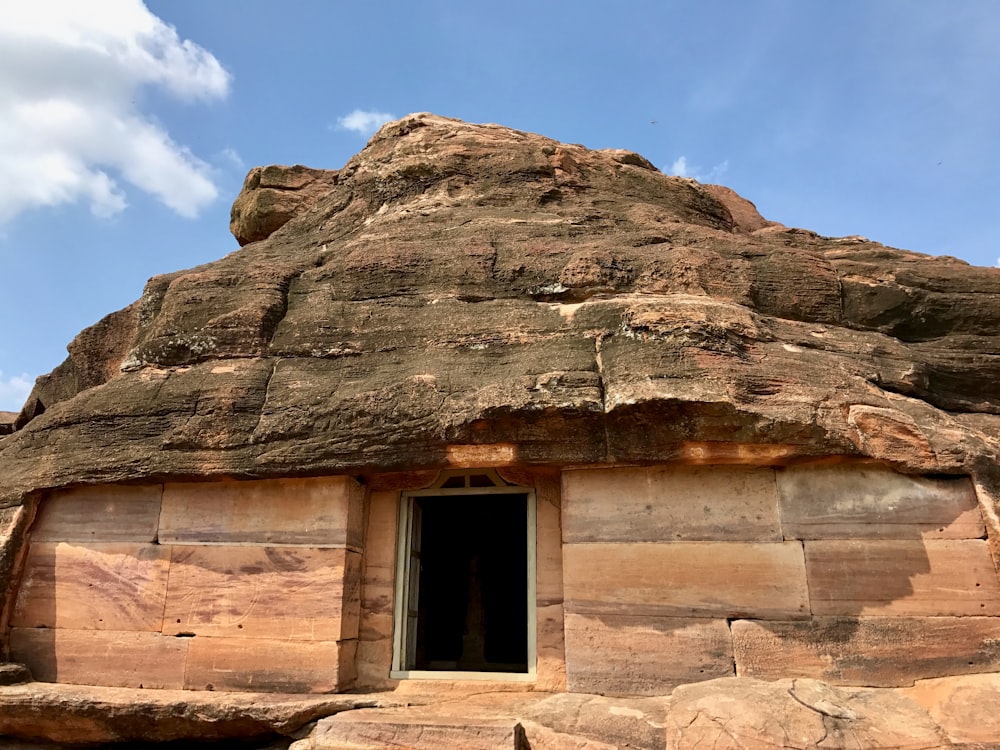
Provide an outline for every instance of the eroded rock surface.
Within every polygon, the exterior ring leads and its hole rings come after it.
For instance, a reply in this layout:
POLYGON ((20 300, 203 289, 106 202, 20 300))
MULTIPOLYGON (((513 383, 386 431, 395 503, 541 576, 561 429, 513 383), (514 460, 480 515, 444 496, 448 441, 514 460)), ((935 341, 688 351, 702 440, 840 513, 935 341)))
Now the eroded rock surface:
POLYGON ((641 750, 769 750, 776 747, 798 749, 993 750, 1000 747, 1000 725, 988 709, 1000 700, 1000 674, 961 676, 922 681, 907 689, 837 687, 808 678, 769 681, 732 677, 678 687, 669 697, 617 698, 578 694, 513 693, 477 694, 473 692, 320 696, 120 689, 34 683, 0 687, 0 747, 44 748, 55 742, 80 747, 126 742, 158 743, 192 739, 204 743, 237 739, 291 750, 362 750, 389 747, 435 750, 475 748, 521 750, 606 750, 632 747, 641 750))
MULTIPOLYGON (((36 504, 45 490, 82 485, 221 477, 256 478, 418 472, 453 466, 529 467, 669 463, 785 464, 834 456, 868 457, 908 473, 972 476, 993 546, 997 541, 1000 488, 1000 271, 893 249, 856 237, 828 238, 763 219, 750 202, 725 188, 662 175, 644 157, 622 150, 593 151, 493 125, 472 125, 431 115, 414 115, 384 126, 361 153, 336 172, 279 166, 254 169, 233 208, 232 230, 242 248, 217 262, 152 278, 138 301, 84 331, 70 344, 68 360, 38 382, 17 420, 1 419, 0 476, 0 576, 9 599, 36 504)), ((481 743, 582 750, 616 747, 987 747, 997 730, 976 711, 1000 697, 992 675, 912 691, 836 688, 810 680, 767 682, 734 677, 680 688, 671 696, 629 700, 580 695, 468 698, 441 705, 354 710, 324 719, 308 737, 296 735, 302 724, 359 704, 346 697, 280 706, 220 697, 129 695, 124 698, 31 684, 0 688, 0 736, 93 743, 144 737, 155 718, 159 738, 292 735, 308 750, 393 741, 409 746, 472 747, 459 729, 476 726, 481 743)))
POLYGON ((85 483, 218 475, 251 477, 444 467, 466 445, 503 445, 514 464, 592 464, 689 458, 710 462, 727 456, 717 446, 742 444, 742 460, 779 461, 836 454, 870 456, 909 471, 948 473, 979 471, 990 485, 1000 431, 1000 269, 974 268, 958 260, 895 250, 857 237, 829 238, 767 221, 733 191, 661 174, 639 155, 625 151, 592 151, 494 125, 472 125, 431 115, 415 115, 385 126, 360 153, 335 173, 284 166, 254 169, 234 207, 233 229, 244 248, 212 264, 153 278, 138 303, 79 335, 65 364, 39 383, 20 418, 20 430, 0 441, 0 504, 16 504, 31 490, 85 483))
POLYGON ((43 683, 29 683, 0 687, 0 747, 7 747, 5 739, 62 743, 75 747, 108 743, 140 742, 153 743, 186 740, 202 741, 236 739, 248 740, 290 737, 315 720, 341 712, 386 704, 374 696, 315 696, 248 693, 220 693, 173 690, 136 690, 121 688, 74 686, 43 683))

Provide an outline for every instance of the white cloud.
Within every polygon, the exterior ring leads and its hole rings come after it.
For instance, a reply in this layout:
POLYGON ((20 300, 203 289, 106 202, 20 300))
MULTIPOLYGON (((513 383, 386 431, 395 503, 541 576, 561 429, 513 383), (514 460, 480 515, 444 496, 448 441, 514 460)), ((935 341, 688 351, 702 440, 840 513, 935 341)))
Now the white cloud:
POLYGON ((0 25, 0 224, 31 208, 86 201, 95 215, 108 218, 128 205, 120 180, 151 194, 181 215, 192 217, 218 196, 208 164, 174 141, 164 129, 136 106, 142 87, 157 86, 184 102, 224 98, 228 94, 230 76, 208 51, 188 40, 181 40, 175 29, 154 16, 140 0, 103 0, 99 3, 82 3, 77 0, 35 0, 30 3, 5 3, 3 21, 0 25))
POLYGON ((338 119, 338 126, 343 129, 352 130, 365 137, 371 136, 385 123, 397 119, 395 115, 388 113, 356 109, 347 115, 338 119))
POLYGON ((26 374, 15 376, 5 377, 2 370, 0 373, 0 410, 7 411, 19 411, 28 397, 34 381, 26 374))
POLYGON ((664 170, 669 175, 681 177, 691 178, 703 183, 716 183, 720 181, 728 171, 729 165, 728 159, 715 165, 705 172, 700 167, 689 165, 685 155, 677 157, 670 167, 664 170))
POLYGON ((689 177, 688 167, 686 157, 682 155, 676 159, 668 170, 666 170, 668 174, 680 177, 689 177))

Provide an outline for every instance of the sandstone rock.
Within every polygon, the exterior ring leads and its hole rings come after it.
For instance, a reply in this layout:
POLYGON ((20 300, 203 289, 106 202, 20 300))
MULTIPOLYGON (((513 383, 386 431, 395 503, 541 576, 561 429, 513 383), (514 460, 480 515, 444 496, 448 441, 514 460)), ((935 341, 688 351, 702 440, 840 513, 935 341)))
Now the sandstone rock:
POLYGON ((17 413, 4 411, 0 411, 0 437, 10 434, 14 431, 14 425, 17 417, 17 413))
POLYGON ((336 173, 299 166, 272 166, 252 168, 246 177, 242 192, 232 206, 230 230, 241 245, 266 239, 296 215, 307 209, 328 191, 336 181, 336 173))
POLYGON ((406 471, 441 468, 459 446, 508 444, 519 465, 662 461, 688 455, 690 445, 781 446, 780 462, 822 454, 866 455, 921 473, 972 473, 997 456, 1000 421, 1000 357, 993 356, 1000 317, 1000 271, 891 249, 859 238, 833 239, 765 222, 747 201, 725 189, 662 175, 636 154, 585 149, 493 125, 472 125, 431 115, 415 115, 385 126, 362 152, 336 172, 277 166, 253 170, 234 208, 234 233, 246 247, 210 265, 153 278, 138 303, 79 335, 66 363, 40 382, 18 420, 21 429, 0 444, 0 504, 15 505, 31 490, 85 483, 216 475, 255 477, 341 473, 362 467, 406 471))
POLYGON ((0 663, 0 686, 19 684, 33 681, 30 670, 22 664, 10 663, 0 663))
POLYGON ((784 445, 782 460, 835 453, 872 456, 913 472, 967 472, 996 454, 1000 420, 1000 359, 992 355, 1000 312, 1000 271, 895 250, 858 238, 832 239, 767 223, 732 191, 659 174, 634 153, 596 152, 496 126, 480 126, 419 114, 384 127, 363 151, 338 172, 272 167, 253 170, 234 208, 234 233, 247 247, 213 264, 152 279, 140 302, 80 334, 66 363, 39 383, 19 419, 20 430, 0 445, 0 503, 15 504, 31 489, 162 476, 329 474, 364 466, 408 471, 441 467, 455 444, 515 444, 518 464, 668 460, 696 442, 784 445))
POLYGON ((377 698, 365 696, 307 696, 297 695, 151 690, 30 683, 0 687, 0 738, 81 745, 116 742, 164 742, 181 739, 220 740, 228 738, 257 739, 292 735, 312 721, 342 711, 381 704, 377 698))
POLYGON ((991 674, 926 680, 919 682, 911 689, 900 691, 926 709, 951 741, 957 743, 997 743, 1000 739, 1000 715, 995 711, 982 709, 988 706, 996 706, 1000 701, 1000 675, 991 674))
POLYGON ((918 704, 890 690, 835 688, 820 682, 805 679, 764 682, 742 678, 725 678, 681 687, 674 691, 666 723, 666 747, 680 750, 701 747, 740 750, 768 750, 775 747, 809 749, 822 747, 909 750, 949 747, 936 725, 918 704))
POLYGON ((614 748, 639 748, 660 750, 664 745, 664 719, 669 701, 662 698, 614 699, 591 695, 500 693, 491 695, 467 695, 447 700, 432 700, 403 708, 390 708, 345 712, 320 721, 308 736, 293 744, 292 750, 361 750, 365 748, 400 747, 437 750, 473 748, 523 750, 610 750, 614 748))
MULTIPOLYGON (((806 674, 842 679, 857 652, 817 652, 802 621, 820 612, 857 625, 853 647, 880 640, 890 618, 922 616, 960 643, 972 668, 994 668, 992 632, 969 617, 1000 612, 993 566, 1000 560, 1000 271, 893 249, 856 237, 830 238, 764 220, 750 202, 724 188, 666 176, 632 151, 593 151, 528 133, 419 114, 388 124, 339 171, 274 166, 252 170, 233 208, 232 232, 243 248, 211 264, 154 277, 138 301, 79 334, 64 363, 40 380, 0 446, 0 627, 15 609, 13 586, 26 559, 25 538, 40 499, 67 488, 81 508, 120 508, 119 498, 91 486, 128 486, 129 508, 108 548, 87 548, 88 525, 69 515, 47 542, 43 516, 32 565, 38 581, 59 561, 51 545, 72 537, 87 568, 105 569, 123 542, 136 554, 154 541, 144 494, 152 484, 169 488, 163 539, 227 542, 235 532, 260 544, 272 533, 306 534, 272 521, 206 529, 183 481, 377 476, 373 491, 426 486, 441 468, 497 466, 512 476, 559 466, 632 472, 633 498, 612 512, 581 494, 567 494, 564 590, 554 585, 542 619, 569 623, 568 638, 591 644, 545 677, 544 685, 616 692, 620 672, 632 670, 654 694, 697 674, 730 671, 729 619, 754 618, 747 636, 772 644, 795 642, 806 674), (817 459, 864 459, 911 474, 936 475, 899 491, 911 503, 904 528, 851 542, 829 523, 822 502, 800 503, 793 497, 815 491, 777 468, 817 459), (684 470, 702 514, 657 486, 661 464, 744 464, 740 505, 719 504, 705 475, 684 470), (688 650, 676 676, 652 662, 636 666, 628 648, 651 642, 688 650), (574 672, 573 658, 598 662, 613 633, 624 633, 604 667, 574 672), (902 560, 915 579, 880 576, 878 560, 902 560), (954 492, 954 501, 938 514, 922 512, 920 499, 954 492), (734 512, 747 519, 737 539, 720 518, 734 512), (653 544, 636 544, 633 531, 645 523, 653 544), (716 564, 721 554, 741 573, 738 581, 716 564), (677 541, 659 543, 669 527, 677 541)), ((678 689, 667 705, 543 696, 455 704, 488 743, 530 743, 553 748, 732 746, 949 746, 925 710, 895 692, 733 679, 678 689)), ((0 692, 0 735, 85 742, 192 736, 266 736, 358 703, 261 704, 128 694, 128 699, 20 685, 0 692)), ((344 743, 364 721, 409 743, 419 711, 331 718, 310 742, 344 743)), ((346 610, 325 654, 333 673, 333 645, 386 652, 392 612, 361 624, 346 610)), ((81 606, 61 611, 68 666, 84 629, 91 646, 128 653, 120 631, 100 631, 81 606)), ((192 558, 189 589, 214 590, 241 553, 215 551, 192 558)), ((48 616, 25 605, 17 610, 15 637, 29 646, 54 637, 30 621, 48 616)), ((247 650, 216 633, 231 686, 247 687, 237 667, 247 650)), ((849 523, 868 525, 881 517, 883 495, 859 501, 849 523)), ((373 589, 391 587, 393 561, 374 558, 373 589)), ((359 537, 349 501, 341 517, 345 544, 359 537)), ((538 653, 561 663, 562 632, 538 653)), ((76 601, 87 602, 78 579, 59 579, 76 601)), ((171 686, 191 678, 163 657, 171 686)), ((208 666, 192 673, 200 686, 217 682, 208 666)), ((120 623, 134 616, 127 603, 108 615, 120 623)), ((281 613, 262 609, 268 629, 281 625, 281 613)), ((432 744, 459 743, 457 732, 439 734, 432 744)), ((919 665, 899 671, 907 679, 926 674, 919 665)), ((118 659, 122 685, 134 664, 118 659)), ((314 663, 316 654, 302 649, 296 663, 314 663)), ((879 658, 892 659, 894 645, 882 644, 879 658)))

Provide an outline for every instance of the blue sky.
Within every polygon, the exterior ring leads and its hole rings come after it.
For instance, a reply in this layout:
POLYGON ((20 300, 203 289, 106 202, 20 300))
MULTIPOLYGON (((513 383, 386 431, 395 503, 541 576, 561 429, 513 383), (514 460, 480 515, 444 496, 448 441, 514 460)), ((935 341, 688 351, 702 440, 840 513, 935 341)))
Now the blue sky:
POLYGON ((639 151, 664 171, 728 185, 755 203, 767 218, 834 236, 859 234, 888 245, 990 265, 998 263, 1000 227, 1000 5, 993 0, 647 0, 485 3, 449 1, 357 3, 309 0, 286 3, 258 0, 94 0, 0 0, 0 324, 0 410, 19 410, 33 379, 63 361, 66 345, 79 330, 139 297, 147 277, 212 260, 238 248, 228 231, 228 210, 250 166, 281 162, 336 169, 363 146, 376 121, 423 110, 476 122, 495 122, 596 148, 619 147, 639 151))

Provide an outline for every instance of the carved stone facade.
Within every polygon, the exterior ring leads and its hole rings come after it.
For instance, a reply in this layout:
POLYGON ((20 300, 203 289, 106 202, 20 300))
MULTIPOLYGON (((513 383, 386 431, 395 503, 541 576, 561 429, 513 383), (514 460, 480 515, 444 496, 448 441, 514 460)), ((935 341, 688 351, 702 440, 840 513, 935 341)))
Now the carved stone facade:
MULTIPOLYGON (((974 486, 967 477, 908 477, 872 463, 843 462, 785 467, 672 465, 507 472, 500 488, 424 490, 432 474, 107 486, 53 492, 40 503, 10 620, 10 654, 43 681, 128 687, 305 692, 394 689, 408 679, 476 680, 484 688, 633 696, 666 694, 679 685, 733 675, 767 678, 810 677, 841 685, 905 686, 920 678, 1000 671, 1000 588, 974 486), (432 572, 430 544, 498 549, 511 572, 525 569, 521 523, 501 528, 500 521, 463 526, 463 514, 434 537, 428 519, 414 544, 423 555, 418 576, 401 557, 401 505, 411 493, 479 507, 498 507, 530 496, 530 601, 519 625, 529 644, 530 662, 515 668, 469 668, 468 652, 400 676, 401 577, 414 581, 412 612, 441 630, 461 628, 466 651, 491 626, 469 614, 496 590, 485 574, 459 579, 432 572), (432 611, 464 601, 456 626, 432 611)), ((498 638, 518 640, 518 624, 507 620, 498 638)))

